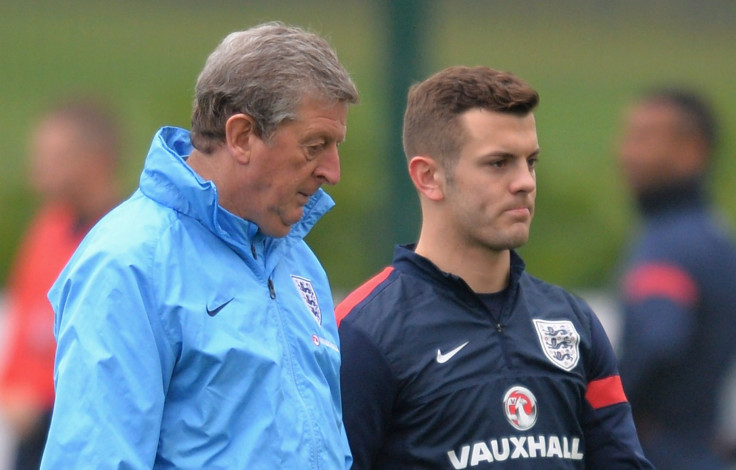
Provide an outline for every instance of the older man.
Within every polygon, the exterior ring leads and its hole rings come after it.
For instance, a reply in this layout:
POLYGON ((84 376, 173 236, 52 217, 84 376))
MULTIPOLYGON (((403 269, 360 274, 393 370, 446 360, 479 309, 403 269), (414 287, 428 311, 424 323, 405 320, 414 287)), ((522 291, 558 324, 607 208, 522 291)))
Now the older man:
POLYGON ((338 339, 329 286, 323 269, 302 238, 333 203, 320 186, 338 183, 340 173, 337 146, 345 139, 348 105, 358 100, 356 88, 326 41, 311 33, 274 22, 229 35, 210 56, 197 82, 191 132, 166 126, 154 136, 137 192, 94 227, 48 294, 56 313, 57 356, 56 369, 56 402, 42 468, 334 469, 350 467, 351 457, 340 417, 338 339))

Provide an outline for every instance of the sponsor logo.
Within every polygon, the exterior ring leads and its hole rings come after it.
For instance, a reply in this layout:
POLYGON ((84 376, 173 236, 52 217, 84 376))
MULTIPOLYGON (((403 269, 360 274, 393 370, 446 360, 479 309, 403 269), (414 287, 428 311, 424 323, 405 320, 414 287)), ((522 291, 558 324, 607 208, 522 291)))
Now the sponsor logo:
POLYGON ((439 348, 437 351, 436 362, 443 364, 450 360, 453 357, 469 343, 469 341, 467 341, 454 349, 448 352, 443 354, 439 348))
POLYGON ((316 293, 310 280, 305 278, 293 275, 291 277, 303 301, 319 325, 322 325, 322 316, 316 293))
MULTIPOLYGON (((457 450, 451 450, 446 453, 452 468, 458 470, 490 463, 522 459, 559 459, 579 461, 585 457, 581 447, 581 438, 577 437, 538 434, 510 436, 463 445, 457 450)), ((527 431, 535 425, 537 418, 537 400, 529 389, 522 386, 517 385, 510 388, 505 394, 503 400, 504 412, 507 419, 514 428, 521 431, 527 431)))
POLYGON ((325 338, 320 337, 316 335, 312 335, 312 341, 316 347, 322 345, 329 348, 335 350, 333 351, 339 352, 339 348, 334 343, 330 341, 325 338))
POLYGON ((494 462, 502 462, 507 460, 549 458, 581 461, 585 457, 581 449, 581 439, 577 437, 570 438, 553 435, 539 435, 537 436, 512 436, 478 442, 471 445, 464 445, 458 451, 452 450, 446 453, 453 468, 458 470, 494 462))
POLYGON ((503 399, 504 413, 509 423, 516 429, 521 431, 525 431, 532 428, 536 422, 537 418, 537 402, 535 397, 530 390, 521 386, 514 386, 507 391, 503 399))
POLYGON ((580 336, 571 321, 562 320, 558 321, 546 321, 534 318, 533 322, 536 329, 540 344, 545 355, 553 364, 567 371, 572 370, 577 364, 579 360, 579 348, 580 336))
POLYGON ((231 302, 235 298, 232 298, 218 306, 212 309, 209 308, 209 306, 206 306, 206 310, 207 314, 211 317, 213 317, 218 314, 221 310, 231 302))

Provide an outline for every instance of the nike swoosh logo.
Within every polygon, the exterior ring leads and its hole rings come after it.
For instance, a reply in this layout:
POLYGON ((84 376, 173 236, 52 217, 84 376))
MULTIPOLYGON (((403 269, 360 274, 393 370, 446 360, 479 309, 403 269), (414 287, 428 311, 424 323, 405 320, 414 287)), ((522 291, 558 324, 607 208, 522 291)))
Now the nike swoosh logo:
POLYGON ((234 297, 233 297, 219 306, 213 309, 210 309, 207 305, 206 308, 207 313, 210 317, 214 317, 218 313, 227 305, 233 300, 234 300, 234 297))
POLYGON ((450 360, 453 357, 469 343, 469 340, 454 349, 444 354, 442 353, 440 349, 437 350, 437 354, 436 361, 441 364, 443 364, 450 360))

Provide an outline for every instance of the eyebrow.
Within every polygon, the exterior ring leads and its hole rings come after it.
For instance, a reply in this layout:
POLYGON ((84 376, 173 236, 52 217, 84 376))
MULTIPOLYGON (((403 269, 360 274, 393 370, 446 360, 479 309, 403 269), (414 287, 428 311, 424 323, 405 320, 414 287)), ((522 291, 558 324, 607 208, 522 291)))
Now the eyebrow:
POLYGON ((331 133, 319 130, 313 133, 308 131, 302 140, 302 143, 306 143, 315 140, 322 140, 326 142, 334 142, 338 145, 346 141, 347 135, 345 135, 340 139, 334 138, 331 133))
MULTIPOLYGON (((492 152, 485 155, 485 157, 495 157, 510 158, 514 158, 518 156, 517 154, 505 151, 498 151, 492 152)), ((537 149, 529 154, 521 157, 526 158, 537 156, 541 153, 541 148, 537 146, 537 149)))

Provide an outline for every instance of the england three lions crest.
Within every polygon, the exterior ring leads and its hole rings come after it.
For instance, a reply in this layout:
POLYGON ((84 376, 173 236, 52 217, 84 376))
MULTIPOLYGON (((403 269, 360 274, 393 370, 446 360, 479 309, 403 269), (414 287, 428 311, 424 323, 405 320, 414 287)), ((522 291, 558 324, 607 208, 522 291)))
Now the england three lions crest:
POLYGON ((579 349, 580 337, 572 322, 567 320, 549 321, 534 319, 533 321, 543 351, 546 357, 555 365, 567 371, 572 370, 577 364, 579 360, 579 349))
POLYGON ((310 280, 292 274, 292 278, 299 294, 309 310, 319 325, 322 325, 322 315, 316 293, 310 280))

